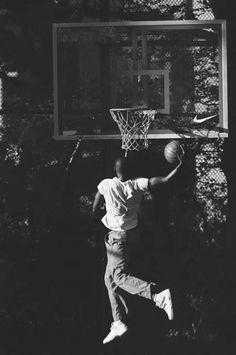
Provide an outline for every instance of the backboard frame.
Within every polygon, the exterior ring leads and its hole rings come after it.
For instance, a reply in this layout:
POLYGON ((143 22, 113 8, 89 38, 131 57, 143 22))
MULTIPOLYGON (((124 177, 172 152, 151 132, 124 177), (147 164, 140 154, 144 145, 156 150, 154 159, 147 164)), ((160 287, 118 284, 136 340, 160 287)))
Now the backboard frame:
POLYGON ((171 139, 204 137, 211 138, 228 137, 228 98, 227 75, 227 57, 226 20, 210 20, 206 21, 194 20, 188 20, 184 21, 180 20, 176 21, 135 21, 83 23, 57 23, 53 24, 53 29, 52 33, 53 37, 53 74, 54 106, 54 139, 59 140, 76 140, 80 139, 89 140, 106 140, 121 139, 120 134, 79 134, 75 131, 65 131, 61 134, 59 131, 59 111, 58 88, 58 59, 57 36, 57 32, 60 28, 105 27, 110 27, 135 28, 168 30, 175 29, 181 30, 194 29, 215 25, 221 25, 221 34, 219 42, 219 102, 219 121, 218 125, 222 129, 209 131, 203 130, 191 130, 191 132, 183 133, 180 134, 168 129, 161 129, 153 131, 148 134, 148 139, 171 139))

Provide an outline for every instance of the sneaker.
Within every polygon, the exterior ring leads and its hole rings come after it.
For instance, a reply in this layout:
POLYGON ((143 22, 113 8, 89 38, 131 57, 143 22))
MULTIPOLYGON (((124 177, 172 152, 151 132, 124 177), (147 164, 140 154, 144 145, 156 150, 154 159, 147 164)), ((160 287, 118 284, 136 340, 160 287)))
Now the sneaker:
POLYGON ((158 307, 164 310, 166 313, 169 319, 169 320, 173 320, 174 317, 173 312, 173 307, 172 303, 171 294, 169 289, 165 289, 165 290, 157 294, 155 294, 153 295, 153 299, 157 307, 158 307))
POLYGON ((103 340, 103 344, 109 343, 111 341, 115 338, 118 337, 122 336, 123 334, 127 332, 128 328, 127 325, 122 322, 123 321, 118 320, 118 321, 113 322, 111 326, 110 331, 106 338, 103 340))

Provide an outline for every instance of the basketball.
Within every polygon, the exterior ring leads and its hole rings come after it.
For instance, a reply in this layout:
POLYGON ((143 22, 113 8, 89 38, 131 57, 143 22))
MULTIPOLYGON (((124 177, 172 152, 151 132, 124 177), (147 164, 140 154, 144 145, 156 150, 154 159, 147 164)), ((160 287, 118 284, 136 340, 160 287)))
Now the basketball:
POLYGON ((164 155, 167 161, 172 164, 176 163, 178 158, 177 156, 181 154, 181 146, 179 142, 179 141, 174 140, 170 142, 165 146, 164 153, 164 155))

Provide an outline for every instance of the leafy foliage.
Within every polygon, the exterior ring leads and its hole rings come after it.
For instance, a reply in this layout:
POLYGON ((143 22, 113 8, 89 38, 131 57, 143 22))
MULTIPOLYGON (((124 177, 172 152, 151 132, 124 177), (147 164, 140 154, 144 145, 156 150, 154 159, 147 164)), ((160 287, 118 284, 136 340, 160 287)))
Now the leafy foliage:
MULTIPOLYGON (((51 46, 51 23, 67 21, 73 14, 77 19, 82 15, 78 10, 86 2, 73 0, 15 1, 0 1, 0 15, 2 21, 0 55, 0 77, 4 84, 3 112, 0 113, 1 136, 0 147, 0 205, 1 289, 7 293, 4 297, 1 292, 0 305, 8 313, 3 320, 1 314, 1 329, 2 339, 18 354, 21 341, 27 349, 21 352, 32 354, 45 354, 49 335, 59 354, 75 343, 78 350, 84 345, 90 354, 94 353, 92 347, 94 343, 102 354, 99 343, 103 334, 103 323, 109 322, 109 307, 103 287, 102 275, 105 264, 105 257, 102 241, 103 230, 101 226, 93 226, 89 213, 97 183, 105 176, 112 176, 112 163, 119 152, 119 144, 83 143, 66 175, 65 169, 75 148, 73 142, 57 142, 52 139, 52 83, 51 46), (10 71, 19 72, 16 78, 7 77, 10 71), (9 338, 5 337, 6 328, 9 334, 18 334, 9 338), (90 334, 95 341, 91 342, 90 334), (15 343, 18 349, 12 348, 15 343)), ((142 213, 143 247, 145 263, 150 263, 153 275, 160 275, 161 269, 174 290, 177 321, 162 337, 164 320, 151 320, 147 304, 141 314, 146 330, 142 329, 142 334, 136 333, 135 342, 140 345, 135 354, 144 354, 151 338, 156 340, 155 349, 163 347, 166 354, 187 353, 204 354, 214 341, 216 347, 214 353, 226 351, 221 345, 225 334, 231 339, 235 336, 234 301, 234 293, 230 291, 234 284, 224 267, 225 239, 227 227, 227 184, 222 168, 223 145, 206 142, 202 145, 186 142, 186 168, 169 188, 145 199, 142 213)), ((171 168, 162 161, 163 144, 152 144, 149 156, 144 156, 143 163, 145 174, 164 173, 171 168)), ((141 8, 148 13, 158 2, 131 1, 126 3, 125 11, 135 12, 141 8)), ((95 5, 97 11, 98 2, 89 1, 89 7, 83 9, 83 14, 95 5)), ((170 9, 165 17, 172 16, 176 8, 170 9)), ((183 7, 176 9, 181 13, 183 7)))

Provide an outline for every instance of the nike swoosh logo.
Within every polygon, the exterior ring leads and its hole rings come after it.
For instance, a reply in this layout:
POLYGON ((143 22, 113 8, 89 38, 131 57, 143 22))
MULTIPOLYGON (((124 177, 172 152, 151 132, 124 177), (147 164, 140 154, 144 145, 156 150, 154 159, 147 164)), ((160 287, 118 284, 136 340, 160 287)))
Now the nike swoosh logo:
POLYGON ((198 117, 197 119, 197 115, 196 115, 193 120, 193 123, 199 124, 204 122, 212 118, 217 116, 218 115, 207 116, 209 117, 199 119, 198 117))

